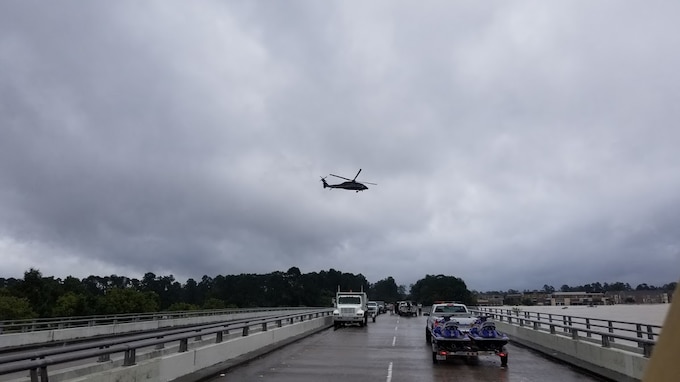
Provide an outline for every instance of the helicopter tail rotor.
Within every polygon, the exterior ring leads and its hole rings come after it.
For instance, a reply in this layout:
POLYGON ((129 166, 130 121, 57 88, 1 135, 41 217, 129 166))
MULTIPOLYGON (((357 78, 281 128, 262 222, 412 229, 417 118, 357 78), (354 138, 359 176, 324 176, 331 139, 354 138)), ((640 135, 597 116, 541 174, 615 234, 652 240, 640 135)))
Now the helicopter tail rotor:
POLYGON ((325 177, 321 177, 321 180, 323 184, 323 188, 327 188, 329 186, 327 182, 325 181, 325 177))

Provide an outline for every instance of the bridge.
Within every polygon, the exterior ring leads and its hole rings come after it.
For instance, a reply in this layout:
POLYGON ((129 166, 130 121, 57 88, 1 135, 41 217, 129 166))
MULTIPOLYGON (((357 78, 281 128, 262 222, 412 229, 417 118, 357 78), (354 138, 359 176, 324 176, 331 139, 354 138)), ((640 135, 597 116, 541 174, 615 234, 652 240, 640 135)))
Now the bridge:
POLYGON ((495 309, 486 309, 478 312, 494 317, 500 330, 507 332, 514 341, 508 345, 509 366, 503 369, 497 356, 480 357, 479 363, 469 365, 459 360, 436 364, 432 364, 431 349, 424 339, 425 317, 401 317, 390 313, 381 315, 366 327, 350 327, 333 330, 331 310, 326 308, 283 309, 258 309, 71 318, 62 320, 31 320, 5 323, 0 334, 0 381, 118 381, 122 380, 195 381, 203 380, 344 381, 438 381, 450 379, 454 373, 457 381, 599 381, 604 377, 619 381, 639 381, 661 327, 649 325, 495 309), (243 363, 256 357, 256 361, 243 363))

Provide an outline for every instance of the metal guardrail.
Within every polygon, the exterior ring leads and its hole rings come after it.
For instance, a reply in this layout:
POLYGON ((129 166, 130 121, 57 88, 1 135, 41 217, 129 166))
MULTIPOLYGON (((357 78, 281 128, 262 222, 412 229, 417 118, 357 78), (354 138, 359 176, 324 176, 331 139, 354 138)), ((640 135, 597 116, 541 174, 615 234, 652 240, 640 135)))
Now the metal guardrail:
POLYGON ((84 327, 146 321, 180 319, 184 318, 230 314, 274 311, 279 312, 283 310, 306 310, 310 307, 291 307, 287 308, 275 307, 269 308, 239 308, 212 310, 180 311, 155 312, 147 313, 137 313, 113 315, 103 315, 47 318, 16 320, 10 320, 0 321, 0 334, 21 333, 45 330, 56 330, 70 328, 84 327))
POLYGON ((304 312, 300 312, 272 317, 254 319, 244 319, 245 322, 234 322, 206 325, 198 327, 170 330, 161 334, 157 333, 136 336, 118 341, 99 341, 53 349, 49 349, 25 353, 20 355, 12 355, 0 358, 0 375, 28 370, 32 382, 47 382, 49 377, 47 367, 67 362, 83 360, 98 357, 98 362, 110 361, 110 355, 117 353, 123 353, 123 366, 132 366, 136 364, 136 353, 137 349, 153 346, 157 349, 162 349, 169 343, 179 341, 178 352, 188 352, 188 342, 190 338, 198 338, 202 336, 215 335, 215 343, 220 343, 224 341, 224 335, 234 330, 241 330, 241 336, 248 336, 251 332, 266 331, 272 326, 282 327, 285 323, 289 324, 332 315, 332 309, 308 310, 304 312))
POLYGON ((489 316, 493 319, 522 327, 529 327, 534 330, 548 332, 554 335, 568 336, 577 341, 599 342, 602 347, 613 347, 639 353, 641 348, 641 354, 646 358, 650 357, 653 349, 662 327, 657 325, 651 325, 622 321, 545 313, 506 309, 477 307, 471 310, 480 314, 489 316), (626 342, 636 344, 626 346, 626 342), (617 340, 623 342, 620 344, 616 343, 617 340))

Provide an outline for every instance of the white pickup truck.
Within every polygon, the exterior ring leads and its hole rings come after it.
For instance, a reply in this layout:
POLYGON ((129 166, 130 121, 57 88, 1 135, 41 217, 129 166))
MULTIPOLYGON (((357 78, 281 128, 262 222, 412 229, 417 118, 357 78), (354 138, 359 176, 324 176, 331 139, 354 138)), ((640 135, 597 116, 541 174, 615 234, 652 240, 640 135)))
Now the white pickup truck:
POLYGON ((507 335, 496 331, 494 323, 485 317, 479 317, 470 312, 464 304, 452 302, 438 302, 433 304, 429 312, 424 313, 428 318, 425 331, 426 342, 432 346, 432 363, 445 360, 449 357, 465 357, 466 362, 474 362, 481 355, 496 355, 500 357, 501 366, 507 366, 508 354, 505 346, 509 340, 507 335))

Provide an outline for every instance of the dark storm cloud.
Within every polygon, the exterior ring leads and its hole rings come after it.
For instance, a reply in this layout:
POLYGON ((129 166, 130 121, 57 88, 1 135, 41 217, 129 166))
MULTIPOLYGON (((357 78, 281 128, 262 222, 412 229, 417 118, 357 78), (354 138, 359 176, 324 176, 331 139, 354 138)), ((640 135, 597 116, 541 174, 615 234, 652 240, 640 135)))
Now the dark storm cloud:
POLYGON ((296 1, 277 4, 254 2, 62 2, 57 6, 21 1, 0 4, 0 249, 5 260, 0 276, 18 277, 31 266, 53 276, 173 274, 181 281, 206 275, 271 272, 297 266, 305 273, 329 268, 364 274, 373 282, 391 276, 406 286, 427 274, 444 273, 461 277, 474 289, 535 288, 602 281, 666 283, 677 279, 680 267, 679 214, 680 167, 677 96, 680 39, 673 4, 505 2, 474 4, 388 2, 363 4, 296 1), (333 173, 352 178, 361 167, 359 179, 380 184, 362 193, 322 190, 319 177, 333 173))

